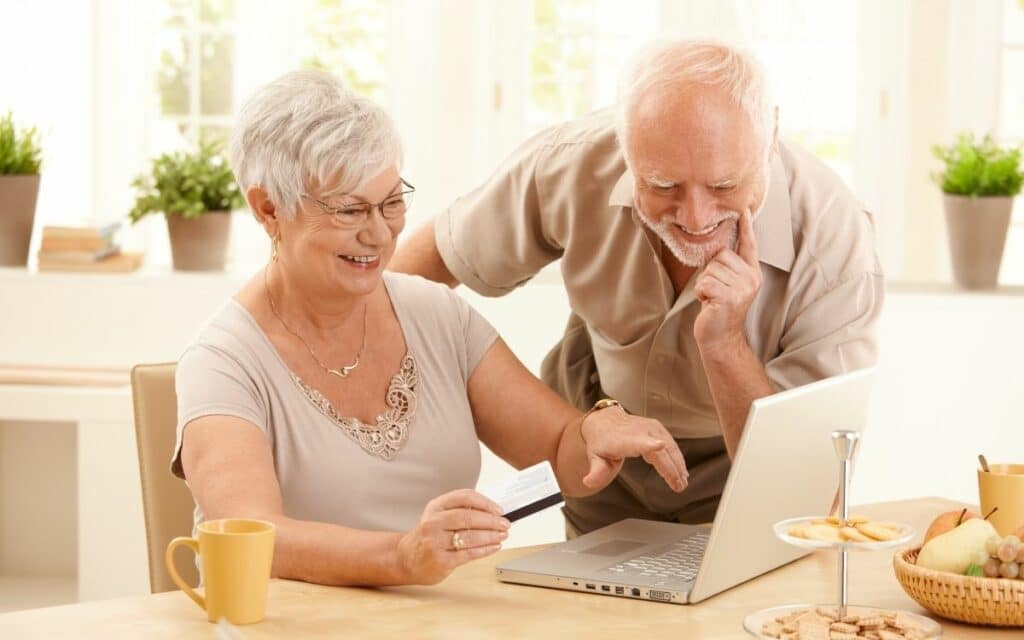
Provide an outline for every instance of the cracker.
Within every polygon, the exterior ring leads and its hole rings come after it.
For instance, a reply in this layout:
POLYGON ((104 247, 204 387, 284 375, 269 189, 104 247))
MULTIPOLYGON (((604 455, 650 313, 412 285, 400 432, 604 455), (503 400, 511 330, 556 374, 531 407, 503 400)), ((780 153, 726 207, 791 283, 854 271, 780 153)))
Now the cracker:
POLYGON ((826 618, 833 622, 838 620, 838 611, 834 608, 821 607, 817 607, 815 611, 816 614, 821 617, 826 618))
POLYGON ((809 525, 804 528, 808 538, 818 540, 834 542, 842 542, 838 528, 830 525, 809 525))
POLYGON ((798 621, 798 628, 800 640, 830 640, 829 623, 828 619, 815 615, 806 616, 798 621))
POLYGON ((855 527, 861 533, 875 540, 882 541, 892 540, 899 535, 897 531, 889 527, 883 526, 873 523, 868 522, 856 524, 855 527))
POLYGON ((863 629, 878 629, 885 628, 888 623, 884 617, 875 615, 877 616, 865 617, 861 618, 858 622, 858 625, 863 629))
POLYGON ((856 542, 875 542, 875 540, 864 534, 855 527, 842 527, 839 531, 840 535, 844 540, 856 542))
POLYGON ((840 622, 833 622, 830 626, 830 630, 834 632, 853 634, 855 635, 859 633, 860 629, 858 625, 840 622))

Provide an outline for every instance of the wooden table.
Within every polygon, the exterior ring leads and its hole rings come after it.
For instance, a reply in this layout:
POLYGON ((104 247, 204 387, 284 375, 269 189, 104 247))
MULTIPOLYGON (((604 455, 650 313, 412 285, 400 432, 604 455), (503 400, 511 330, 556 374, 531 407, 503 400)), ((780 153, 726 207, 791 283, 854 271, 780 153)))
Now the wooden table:
MULTIPOLYGON (((334 588, 281 580, 271 582, 266 620, 239 629, 245 638, 334 638, 539 638, 556 637, 617 638, 747 638, 741 623, 747 613, 781 604, 835 601, 837 561, 833 553, 816 553, 694 606, 683 606, 498 583, 494 576, 494 564, 532 550, 515 548, 461 568, 438 586, 377 589, 334 588)), ((204 614, 181 592, 32 610, 0 615, 0 638, 66 637, 83 638, 214 638, 215 626, 206 622, 204 614)), ((854 603, 926 613, 902 592, 891 567, 892 552, 850 554, 850 594, 854 603)), ((873 518, 904 521, 922 533, 934 515, 960 505, 941 498, 878 504, 855 509, 873 518)), ((967 626, 940 620, 946 638, 989 639, 1024 636, 1024 632, 967 626)))

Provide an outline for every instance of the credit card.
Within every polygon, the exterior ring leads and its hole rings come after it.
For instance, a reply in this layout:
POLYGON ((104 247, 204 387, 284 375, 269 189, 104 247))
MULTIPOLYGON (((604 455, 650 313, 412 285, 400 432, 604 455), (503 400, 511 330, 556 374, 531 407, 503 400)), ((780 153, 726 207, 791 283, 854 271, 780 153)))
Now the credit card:
POLYGON ((503 516, 513 522, 549 507, 556 505, 564 501, 552 467, 549 461, 545 460, 535 465, 522 470, 506 480, 481 487, 478 491, 495 502, 502 508, 503 516))

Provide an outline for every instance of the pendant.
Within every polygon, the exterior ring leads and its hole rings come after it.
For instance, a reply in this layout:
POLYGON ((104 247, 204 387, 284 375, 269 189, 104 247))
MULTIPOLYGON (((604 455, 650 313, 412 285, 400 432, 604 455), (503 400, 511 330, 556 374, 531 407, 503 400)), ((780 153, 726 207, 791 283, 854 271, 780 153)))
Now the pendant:
POLYGON ((351 371, 355 369, 359 363, 358 359, 351 365, 343 366, 339 369, 326 369, 327 373, 334 375, 341 378, 347 378, 351 371))

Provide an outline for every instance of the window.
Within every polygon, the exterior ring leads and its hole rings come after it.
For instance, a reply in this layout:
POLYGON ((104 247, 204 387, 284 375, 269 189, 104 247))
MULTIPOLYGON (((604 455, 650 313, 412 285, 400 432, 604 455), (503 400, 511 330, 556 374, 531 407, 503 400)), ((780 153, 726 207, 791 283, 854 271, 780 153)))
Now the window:
POLYGON ((386 81, 389 61, 386 37, 381 37, 390 25, 391 3, 385 0, 308 0, 304 6, 304 31, 307 37, 303 39, 302 67, 323 69, 337 74, 354 90, 382 103, 386 102, 386 81))
POLYGON ((163 150, 184 145, 193 146, 200 139, 225 142, 229 135, 234 104, 233 79, 235 61, 234 0, 165 0, 161 5, 162 16, 158 40, 160 44, 156 80, 160 119, 150 143, 151 148, 163 150))
POLYGON ((824 3, 819 0, 791 0, 784 2, 750 4, 750 48, 766 67, 780 112, 780 135, 807 148, 839 174, 847 184, 856 187, 857 183, 852 153, 858 123, 856 113, 859 78, 857 65, 858 47, 858 13, 855 0, 841 0, 824 3))
POLYGON ((656 33, 658 15, 658 1, 642 0, 626 3, 609 0, 533 0, 530 20, 527 68, 528 98, 525 103, 524 128, 526 135, 556 123, 581 116, 595 109, 614 104, 616 85, 622 64, 635 49, 656 33))

